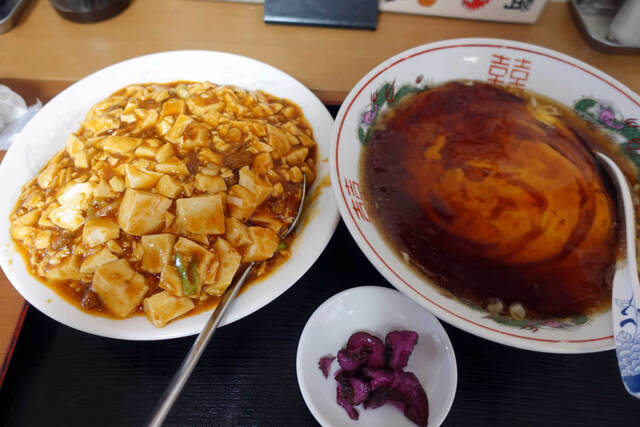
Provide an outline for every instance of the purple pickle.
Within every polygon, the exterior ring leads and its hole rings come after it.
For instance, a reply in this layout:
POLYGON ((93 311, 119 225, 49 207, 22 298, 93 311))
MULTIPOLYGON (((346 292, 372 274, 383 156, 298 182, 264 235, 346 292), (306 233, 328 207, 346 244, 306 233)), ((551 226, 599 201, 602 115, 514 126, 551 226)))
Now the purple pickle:
POLYGON ((384 370, 374 370, 365 368, 364 373, 365 376, 370 379, 369 383, 371 391, 374 391, 380 388, 385 387, 389 387, 393 382, 394 378, 394 374, 392 371, 384 370))
POLYGON ((347 372, 355 373, 364 363, 366 358, 360 354, 355 352, 351 352, 343 348, 338 352, 337 356, 338 364, 340 365, 341 369, 347 372))
POLYGON ((364 402, 367 398, 369 396, 370 390, 369 384, 359 378, 351 377, 349 379, 353 392, 352 405, 358 405, 364 402))
POLYGON ((338 371, 335 376, 335 379, 337 383, 337 403, 344 408, 351 419, 357 420, 359 417, 359 413, 353 406, 355 392, 347 372, 342 371, 338 371))
POLYGON ((407 417, 419 426, 427 426, 429 411, 428 401, 426 393, 416 376, 410 372, 404 372, 396 378, 387 396, 389 400, 399 402, 405 405, 404 413, 407 417))
POLYGON ((346 349, 351 352, 354 352, 361 355, 366 358, 366 366, 373 369, 377 369, 384 368, 385 364, 385 350, 383 342, 379 338, 365 332, 355 332, 349 339, 347 343, 346 349))
POLYGON ((319 360, 318 364, 319 368, 322 372, 324 377, 328 378, 330 371, 330 367, 335 357, 323 357, 319 360))
MULTIPOLYGON (((388 403, 400 409, 406 417, 419 426, 427 426, 429 411, 427 395, 414 373, 403 371, 418 340, 418 334, 412 331, 392 331, 386 337, 384 346, 380 339, 365 332, 356 332, 349 339, 346 346, 337 353, 337 361, 341 368, 334 376, 337 383, 336 394, 337 403, 344 408, 351 419, 358 420, 359 414, 355 407, 361 403, 365 409, 375 409, 388 403)), ((319 367, 327 379, 330 366, 335 358, 325 357, 320 359, 319 367)))
POLYGON ((386 335, 385 341, 388 354, 388 367, 394 370, 400 370, 406 367, 410 356, 411 355, 418 340, 418 334, 413 331, 393 331, 386 335))

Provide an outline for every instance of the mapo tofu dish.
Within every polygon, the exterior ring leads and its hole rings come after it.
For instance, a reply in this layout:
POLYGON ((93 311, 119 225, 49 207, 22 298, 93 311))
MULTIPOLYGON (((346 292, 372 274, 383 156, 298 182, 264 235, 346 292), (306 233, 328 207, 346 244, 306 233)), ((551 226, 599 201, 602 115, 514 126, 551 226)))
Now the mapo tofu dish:
POLYGON ((294 219, 302 198, 304 181, 309 187, 315 176, 316 146, 311 129, 297 104, 262 92, 203 82, 178 82, 166 84, 129 85, 91 108, 77 132, 68 136, 65 149, 56 154, 34 179, 24 186, 11 216, 11 235, 23 255, 31 273, 87 312, 123 318, 142 312, 159 328, 176 318, 213 306, 246 262, 265 261, 253 272, 253 278, 263 276, 289 258, 289 239, 281 241, 280 235, 294 219))

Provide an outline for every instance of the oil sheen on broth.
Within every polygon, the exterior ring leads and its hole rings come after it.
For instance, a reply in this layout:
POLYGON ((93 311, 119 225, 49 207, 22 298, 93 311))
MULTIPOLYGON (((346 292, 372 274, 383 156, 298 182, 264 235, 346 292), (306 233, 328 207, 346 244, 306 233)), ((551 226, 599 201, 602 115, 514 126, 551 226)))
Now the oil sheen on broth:
POLYGON ((386 114, 375 126, 361 160, 361 175, 368 209, 382 233, 401 254, 435 283, 460 298, 507 313, 515 306, 523 307, 527 317, 565 316, 592 312, 602 308, 610 301, 612 276, 618 248, 617 210, 613 187, 595 161, 589 146, 602 146, 604 136, 569 110, 545 99, 542 106, 539 98, 520 90, 503 88, 484 83, 451 82, 416 95, 386 114))

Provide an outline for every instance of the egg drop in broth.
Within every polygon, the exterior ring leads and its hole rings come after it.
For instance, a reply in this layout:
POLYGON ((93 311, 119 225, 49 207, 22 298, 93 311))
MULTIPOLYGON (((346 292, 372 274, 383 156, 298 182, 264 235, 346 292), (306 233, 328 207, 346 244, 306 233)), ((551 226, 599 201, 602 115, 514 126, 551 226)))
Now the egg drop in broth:
POLYGON ((528 92, 482 83, 451 82, 420 93, 383 115, 373 128, 361 161, 361 174, 368 211, 385 238, 432 282, 459 297, 484 307, 497 300, 506 312, 512 304, 521 304, 529 317, 554 317, 589 313, 603 308, 610 302, 612 277, 619 243, 615 190, 595 159, 589 147, 602 146, 603 135, 568 109, 545 99, 543 105, 528 92))

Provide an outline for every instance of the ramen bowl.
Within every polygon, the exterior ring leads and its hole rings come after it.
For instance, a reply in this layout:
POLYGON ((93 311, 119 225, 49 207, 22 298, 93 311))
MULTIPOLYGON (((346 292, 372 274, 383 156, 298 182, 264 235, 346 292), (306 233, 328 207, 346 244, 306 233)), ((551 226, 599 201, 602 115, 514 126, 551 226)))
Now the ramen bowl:
POLYGON ((640 117, 640 97, 615 79, 581 61, 551 50, 529 44, 505 40, 469 38, 437 42, 410 49, 384 61, 361 79, 349 93, 337 116, 330 154, 331 177, 341 215, 354 239, 370 261, 390 283, 442 320, 480 337, 518 348, 536 351, 559 353, 584 353, 613 349, 611 309, 553 318, 512 316, 502 313, 491 313, 476 304, 455 297, 439 288, 425 275, 410 266, 381 233, 367 207, 364 184, 361 180, 360 162, 372 127, 384 112, 412 94, 419 93, 446 82, 471 80, 511 86, 542 95, 572 110, 580 117, 604 132, 619 148, 625 162, 632 165, 640 165, 640 153, 636 152, 640 131, 634 119, 640 117))

